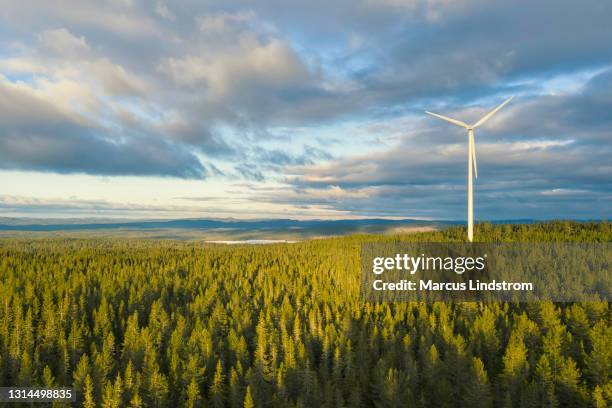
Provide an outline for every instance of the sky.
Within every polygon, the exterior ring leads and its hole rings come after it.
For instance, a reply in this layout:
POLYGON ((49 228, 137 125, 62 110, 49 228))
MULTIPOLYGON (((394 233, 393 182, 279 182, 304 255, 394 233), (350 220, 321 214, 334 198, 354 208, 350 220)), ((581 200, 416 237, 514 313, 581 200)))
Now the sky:
POLYGON ((197 218, 277 218, 314 219, 380 217, 455 220, 466 218, 467 139, 465 130, 423 114, 426 109, 472 123, 511 95, 515 99, 475 133, 479 176, 475 186, 475 215, 478 220, 521 219, 609 219, 612 206, 612 2, 605 1, 369 0, 250 1, 64 0, 53 2, 0 0, 0 217, 197 218))

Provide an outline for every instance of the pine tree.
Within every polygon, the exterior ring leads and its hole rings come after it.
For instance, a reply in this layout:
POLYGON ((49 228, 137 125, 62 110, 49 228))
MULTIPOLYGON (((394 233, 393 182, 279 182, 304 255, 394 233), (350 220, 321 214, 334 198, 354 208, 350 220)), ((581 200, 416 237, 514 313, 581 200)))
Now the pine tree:
POLYGON ((144 406, 143 403, 142 399, 141 399, 139 394, 138 391, 136 391, 133 396, 131 400, 130 401, 130 405, 129 403, 130 408, 141 408, 144 406))
POLYGON ((542 355, 535 369, 535 374, 537 381, 537 388, 539 391, 539 406, 546 408, 557 408, 558 403, 555 392, 554 377, 553 372, 548 359, 546 355, 542 355))
POLYGON ((154 372, 151 377, 149 381, 149 387, 148 391, 152 406, 157 407, 162 407, 165 405, 168 394, 168 384, 165 376, 158 372, 154 372))
POLYGON ((250 386, 247 386, 243 404, 243 408, 255 408, 255 406, 250 386))
POLYGON ((218 360, 216 367, 212 385, 210 389, 210 402, 214 408, 222 408, 224 405, 225 396, 223 368, 220 360, 218 360))
POLYGON ((19 365, 18 364, 19 370, 16 381, 17 385, 26 386, 31 386, 34 381, 34 366, 33 368, 30 355, 25 350, 21 357, 19 365))
POLYGON ((132 362, 130 360, 127 365, 124 372, 124 398, 126 401, 130 401, 133 395, 135 387, 136 386, 135 381, 132 362))
POLYGON ((83 392, 86 377, 90 374, 89 359, 87 354, 83 354, 79 360, 76 368, 73 373, 73 388, 79 397, 83 392))
POLYGON ((593 391, 592 396, 592 404, 593 408, 607 408, 608 406, 607 402, 606 401, 601 387, 600 386, 596 386, 593 391))
POLYGON ((584 405, 587 398, 580 389, 580 382, 581 374, 576 364, 570 356, 569 358, 564 359, 558 373, 556 380, 556 391, 558 395, 559 405, 566 407, 576 407, 584 405))
POLYGON ((238 373, 235 367, 232 367, 230 371, 229 401, 231 408, 238 408, 242 407, 244 398, 243 394, 242 385, 241 385, 238 373))
POLYGON ((518 404, 521 392, 527 384, 527 378, 529 371, 529 364, 527 360, 527 350, 520 335, 513 333, 510 338, 509 343, 503 357, 503 372, 502 370, 503 386, 507 396, 512 399, 514 405, 518 404))
POLYGON ((112 382, 109 379, 106 383, 103 390, 102 401, 102 408, 118 408, 120 405, 120 401, 115 400, 115 396, 112 382))
POLYGON ((264 316, 262 315, 259 319, 256 329, 256 348, 255 355, 257 367, 266 382, 271 382, 274 374, 273 369, 273 358, 271 350, 271 341, 269 338, 269 328, 264 316))
POLYGON ((119 407, 123 405, 123 382, 120 374, 117 374, 115 381, 113 385, 113 400, 117 402, 117 404, 119 407))
POLYGON ((47 365, 46 365, 43 370, 43 385, 47 388, 54 388, 55 386, 55 379, 51 370, 49 366, 47 365))
POLYGON ((487 376, 483 362, 477 357, 473 357, 472 361, 471 374, 472 374, 468 384, 467 383, 464 399, 464 406, 469 407, 491 407, 493 403, 487 376))
POLYGON ((201 402, 200 393, 199 387, 195 379, 192 379, 187 388, 186 396, 187 395, 186 407, 191 408, 195 408, 199 406, 201 402))
POLYGON ((610 339, 612 339, 612 325, 608 325, 603 320, 594 325, 589 334, 591 345, 591 351, 585 359, 586 368, 585 370, 589 378, 594 385, 605 386, 612 378, 612 347, 610 347, 610 339))
POLYGON ((84 408, 94 408, 96 405, 93 393, 94 391, 92 382, 91 377, 88 373, 85 378, 83 395, 84 400, 83 405, 84 408))

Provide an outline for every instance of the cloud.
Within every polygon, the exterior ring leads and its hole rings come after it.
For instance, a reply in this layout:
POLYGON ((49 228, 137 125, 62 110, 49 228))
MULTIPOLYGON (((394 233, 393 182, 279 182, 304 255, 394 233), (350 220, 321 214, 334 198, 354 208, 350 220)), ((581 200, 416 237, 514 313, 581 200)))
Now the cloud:
POLYGON ((256 166, 251 164, 243 163, 235 167, 235 170, 243 177, 248 180, 259 181, 263 181, 264 177, 262 173, 258 170, 256 166))
POLYGON ((161 17, 165 19, 170 21, 174 21, 176 19, 176 15, 163 3, 161 1, 157 1, 155 7, 155 12, 161 17))
MULTIPOLYGON (((612 126, 606 113, 611 107, 612 69, 597 74, 575 93, 556 95, 544 94, 524 99, 518 98, 494 119, 476 132, 479 175, 476 186, 478 200, 477 209, 483 217, 498 217, 502 214, 515 217, 609 217, 608 200, 612 197, 610 179, 612 167, 608 162, 612 154, 612 126)), ((458 217, 465 200, 466 166, 466 147, 464 131, 444 122, 424 118, 419 121, 422 125, 400 138, 397 144, 374 153, 350 156, 329 163, 291 167, 288 181, 297 191, 316 189, 324 193, 332 187, 355 192, 371 189, 367 197, 357 198, 349 202, 333 199, 328 202, 337 210, 368 211, 406 211, 410 214, 423 213, 422 206, 442 217, 450 215, 458 217)), ((477 110, 467 115, 477 119, 485 110, 477 110)), ((456 110, 450 116, 462 118, 468 113, 456 110)), ((386 122, 387 129, 394 124, 386 122)))
POLYGON ((27 1, 18 2, 6 1, 1 1, 0 16, 9 24, 18 24, 37 29, 49 29, 45 25, 69 26, 74 29, 82 29, 90 31, 100 31, 127 38, 135 38, 144 40, 148 36, 158 37, 157 28, 154 21, 140 10, 130 1, 93 1, 63 0, 59 3, 39 3, 27 1))
POLYGON ((267 149, 260 147, 255 147, 250 154, 253 161, 264 166, 281 167, 293 165, 300 165, 313 164, 318 161, 331 159, 334 157, 326 151, 310 145, 305 145, 301 154, 293 154, 280 149, 267 149))
MULTIPOLYGON (((169 213, 179 214, 187 212, 194 213, 202 212, 202 207, 183 205, 164 205, 123 202, 116 202, 101 200, 81 199, 77 197, 63 198, 58 197, 50 198, 41 198, 22 196, 0 195, 0 208, 7 212, 16 212, 22 214, 28 214, 45 213, 49 211, 60 213, 77 214, 81 213, 88 214, 94 213, 104 215, 133 215, 136 213, 146 215, 169 213)), ((221 206, 210 210, 223 212, 221 206)))
POLYGON ((41 98, 27 86, 11 84, 0 80, 0 167, 6 169, 22 169, 68 173, 76 172, 109 175, 161 175, 188 178, 204 178, 207 172, 196 156, 184 149, 147 135, 122 135, 100 126, 91 123, 85 118, 70 112, 65 112, 41 98))
POLYGON ((211 98, 227 98, 239 96, 241 92, 246 91, 253 87, 263 87, 280 88, 293 82, 299 82, 308 78, 308 71, 302 64, 297 56, 286 43, 276 39, 263 43, 253 38, 244 37, 239 40, 235 49, 228 50, 224 54, 191 56, 180 59, 168 59, 162 64, 161 69, 166 72, 180 85, 203 85, 211 94, 211 98))
POLYGON ((167 75, 176 86, 199 96, 192 109, 210 116, 213 120, 234 126, 243 127, 247 125, 254 128, 284 121, 284 111, 293 111, 295 100, 304 97, 303 92, 316 86, 316 75, 291 47, 288 43, 278 38, 261 39, 250 34, 240 33, 227 40, 229 44, 221 49, 202 49, 198 52, 179 58, 166 58, 159 66, 159 70, 167 75))
POLYGON ((599 1, 546 0, 527 4, 516 2, 421 0, 301 1, 288 6, 279 0, 253 1, 216 0, 212 2, 63 1, 59 4, 24 2, 0 2, 1 88, 0 156, 3 168, 116 175, 131 174, 194 178, 219 177, 254 181, 284 180, 288 189, 269 193, 307 205, 323 205, 335 210, 431 213, 461 215, 452 209, 463 202, 465 147, 463 136, 445 125, 421 117, 425 108, 468 119, 477 117, 511 93, 518 98, 476 134, 481 178, 478 183, 481 210, 493 216, 500 201, 520 203, 518 213, 543 213, 549 199, 564 205, 554 210, 564 214, 586 214, 590 210, 578 195, 542 193, 553 191, 584 191, 593 201, 592 213, 605 213, 602 202, 609 190, 612 91, 611 4, 599 1), (355 196, 342 200, 338 191, 355 196))
POLYGON ((83 36, 77 37, 72 34, 65 28, 61 28, 59 29, 52 29, 44 31, 39 35, 39 41, 44 48, 59 55, 77 55, 81 53, 89 51, 90 48, 83 36))
POLYGON ((254 22, 256 19, 256 14, 251 10, 247 11, 242 11, 234 13, 222 12, 208 14, 199 18, 199 28, 204 33, 211 33, 215 34, 220 33, 225 33, 229 31, 235 30, 247 23, 254 22))

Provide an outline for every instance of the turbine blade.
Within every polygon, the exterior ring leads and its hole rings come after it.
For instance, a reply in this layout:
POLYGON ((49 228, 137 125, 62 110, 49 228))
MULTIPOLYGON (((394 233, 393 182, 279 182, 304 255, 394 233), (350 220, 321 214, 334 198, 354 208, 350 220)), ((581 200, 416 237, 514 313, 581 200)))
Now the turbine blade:
POLYGON ((483 124, 488 120, 514 98, 511 96, 502 103, 497 107, 488 113, 471 127, 475 128, 483 124))
POLYGON ((454 124, 465 128, 466 128, 470 127, 465 123, 464 122, 441 115, 427 111, 425 112, 428 114, 436 117, 454 124))
POLYGON ((475 143, 475 139, 473 133, 470 133, 471 143, 471 152, 473 164, 475 178, 478 178, 477 165, 476 154, 475 143))

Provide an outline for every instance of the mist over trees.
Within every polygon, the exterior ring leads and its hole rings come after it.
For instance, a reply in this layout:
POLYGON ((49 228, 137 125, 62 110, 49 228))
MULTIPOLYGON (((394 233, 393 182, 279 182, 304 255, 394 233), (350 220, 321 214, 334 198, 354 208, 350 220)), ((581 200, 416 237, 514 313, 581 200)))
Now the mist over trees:
MULTIPOLYGON (((466 230, 455 228, 431 233, 394 236, 367 235, 262 246, 228 246, 170 241, 56 239, 34 240, 20 239, 0 240, 0 385, 9 386, 75 387, 78 397, 77 406, 92 407, 589 407, 612 406, 612 314, 608 302, 554 304, 549 302, 529 303, 368 303, 360 297, 359 247, 364 242, 381 241, 461 242, 466 230)), ((612 230, 607 222, 593 223, 556 222, 530 225, 477 225, 476 238, 489 242, 611 242, 612 230)))

